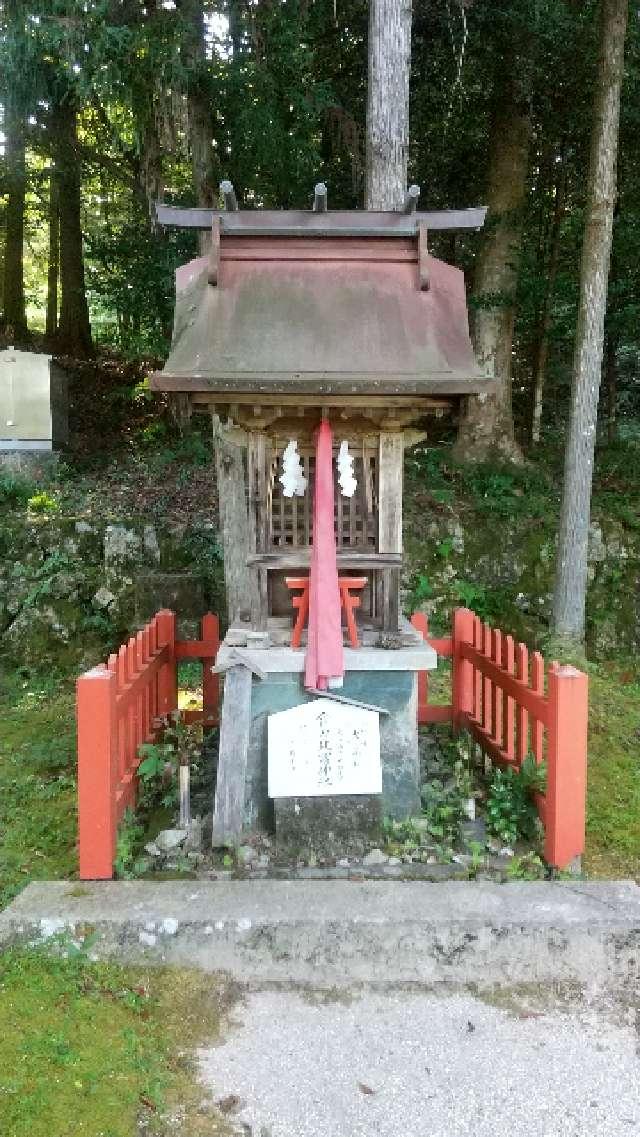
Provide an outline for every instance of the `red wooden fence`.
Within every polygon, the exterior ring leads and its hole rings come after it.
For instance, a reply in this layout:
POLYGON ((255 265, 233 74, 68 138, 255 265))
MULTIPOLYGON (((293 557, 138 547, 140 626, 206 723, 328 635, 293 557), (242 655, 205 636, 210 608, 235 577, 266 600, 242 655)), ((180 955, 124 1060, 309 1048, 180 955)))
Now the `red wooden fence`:
POLYGON ((118 825, 126 809, 135 805, 139 746, 153 740, 157 733, 156 719, 178 709, 178 661, 182 659, 201 659, 203 666, 203 711, 186 711, 186 721, 202 721, 206 727, 218 722, 218 678, 210 673, 219 645, 218 617, 209 613, 202 620, 200 641, 180 641, 176 639, 176 618, 173 612, 164 609, 104 663, 81 675, 77 682, 79 852, 81 879, 109 879, 112 875, 118 825))
POLYGON ((588 676, 582 671, 553 662, 547 669, 540 652, 530 653, 525 645, 484 624, 468 609, 455 610, 453 636, 448 640, 431 640, 425 615, 416 612, 411 622, 440 654, 453 658, 451 707, 429 705, 427 674, 419 676, 418 723, 452 721, 455 730, 466 729, 496 764, 519 767, 529 753, 538 763, 547 762, 547 791, 536 800, 545 831, 544 856, 548 864, 563 869, 584 852, 585 828, 588 702, 588 676))

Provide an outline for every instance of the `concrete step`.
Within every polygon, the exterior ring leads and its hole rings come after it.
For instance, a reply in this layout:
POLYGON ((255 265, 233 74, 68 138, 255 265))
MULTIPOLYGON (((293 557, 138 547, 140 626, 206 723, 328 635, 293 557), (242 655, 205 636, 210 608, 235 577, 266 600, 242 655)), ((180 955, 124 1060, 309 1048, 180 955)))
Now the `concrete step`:
POLYGON ((42 941, 64 935, 78 941, 92 934, 91 955, 138 963, 161 963, 196 966, 208 971, 222 971, 245 983, 307 984, 319 987, 337 987, 362 983, 381 985, 450 983, 479 985, 562 982, 615 986, 640 976, 640 888, 632 882, 522 882, 502 884, 476 882, 266 881, 170 882, 31 883, 0 916, 0 945, 42 941))

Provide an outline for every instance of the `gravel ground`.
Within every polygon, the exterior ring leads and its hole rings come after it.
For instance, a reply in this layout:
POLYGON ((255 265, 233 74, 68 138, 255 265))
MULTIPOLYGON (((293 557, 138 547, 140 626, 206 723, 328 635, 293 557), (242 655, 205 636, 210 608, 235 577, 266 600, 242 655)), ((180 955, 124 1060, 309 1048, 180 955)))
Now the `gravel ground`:
POLYGON ((200 1073, 213 1102, 221 1102, 242 1135, 257 1137, 489 1137, 513 1132, 518 1137, 622 1137, 640 1134, 640 1074, 635 1011, 613 1012, 577 1001, 549 1006, 548 1000, 525 1002, 502 997, 498 1007, 465 994, 407 993, 364 993, 336 1001, 298 993, 268 991, 250 994, 234 1013, 235 1023, 222 1045, 199 1051, 200 1073))

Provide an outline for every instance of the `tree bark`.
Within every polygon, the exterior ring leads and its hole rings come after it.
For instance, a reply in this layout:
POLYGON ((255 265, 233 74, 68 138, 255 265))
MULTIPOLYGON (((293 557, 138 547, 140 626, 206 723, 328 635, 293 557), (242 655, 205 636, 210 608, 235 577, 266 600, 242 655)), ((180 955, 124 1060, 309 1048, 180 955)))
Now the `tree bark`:
POLYGON ((599 390, 601 377, 605 317, 616 189, 616 172, 621 92, 624 64, 624 46, 628 14, 628 0, 601 0, 600 56, 596 81, 581 268, 579 303, 573 366, 571 410, 565 453, 564 480, 557 554, 553 622, 555 634, 569 643, 581 643, 584 637, 591 493, 599 390))
MULTIPOLYGON (((187 98, 192 176, 197 206, 214 207, 218 202, 219 182, 217 163, 213 145, 213 113, 206 81, 208 63, 205 54, 203 8, 201 0, 179 0, 179 7, 185 22, 185 33, 183 41, 185 62, 188 69, 187 98)), ((205 253, 209 246, 211 236, 207 233, 199 233, 200 252, 205 253)))
POLYGON ((366 129, 366 181, 365 190, 366 208, 374 210, 394 210, 402 207, 407 186, 407 169, 409 134, 409 91, 412 11, 411 0, 369 0, 368 78, 366 129))
POLYGON ((53 164, 50 171, 49 186, 49 252, 48 259, 46 316, 45 331, 48 338, 56 337, 58 323, 58 289, 59 267, 59 198, 57 172, 53 164))
POLYGON ((540 439, 544 388, 549 349, 549 338, 552 321, 552 304, 559 260, 561 227, 564 214, 564 206, 566 183, 566 165, 564 159, 556 184, 554 210, 550 239, 549 257, 547 267, 545 291, 534 360, 533 406, 531 435, 532 443, 537 444, 540 439))
POLYGON ((155 204, 164 200, 163 156, 152 106, 150 110, 150 115, 142 125, 140 145, 140 181, 147 207, 152 228, 155 226, 155 204))
POLYGON ((462 414, 455 450, 458 459, 470 462, 484 461, 492 457, 517 462, 522 460, 521 450, 515 440, 512 410, 512 360, 515 302, 521 246, 531 124, 528 106, 517 93, 515 82, 511 82, 496 106, 492 122, 489 159, 488 216, 474 279, 474 347, 480 366, 497 380, 497 392, 484 398, 468 398, 462 414))
POLYGON ((21 339, 27 332, 25 303, 23 247, 26 188, 25 119, 19 95, 8 84, 5 96, 5 179, 7 199, 6 209, 3 296, 3 324, 6 331, 12 338, 21 339))
POLYGON ((92 353, 92 342, 85 284, 81 214, 81 177, 80 160, 77 143, 77 112, 71 93, 57 101, 53 110, 53 140, 59 191, 60 261, 60 287, 61 295, 59 321, 56 341, 59 352, 82 358, 92 353))

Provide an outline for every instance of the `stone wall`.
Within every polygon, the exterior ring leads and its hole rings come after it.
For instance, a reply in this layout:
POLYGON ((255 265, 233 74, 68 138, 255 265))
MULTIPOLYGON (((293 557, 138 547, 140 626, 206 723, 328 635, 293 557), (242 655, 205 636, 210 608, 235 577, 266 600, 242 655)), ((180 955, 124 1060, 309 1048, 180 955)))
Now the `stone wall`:
POLYGON ((0 653, 16 664, 84 668, 98 661, 161 607, 171 607, 180 614, 179 634, 197 636, 200 616, 208 610, 220 610, 222 573, 214 527, 193 529, 188 526, 167 528, 147 520, 101 522, 59 516, 27 517, 15 514, 0 521, 0 653))
MULTIPOLYGON (((405 581, 405 607, 425 610, 435 628, 449 629, 452 609, 461 604, 473 608, 483 618, 534 645, 541 644, 548 633, 552 607, 555 560, 555 539, 551 525, 524 517, 490 518, 468 514, 464 515, 425 515, 419 533, 414 526, 406 536, 405 581)), ((587 646, 590 655, 597 659, 636 651, 640 643, 640 532, 632 532, 614 521, 605 519, 592 521, 589 544, 589 586, 587 604, 587 646)))

